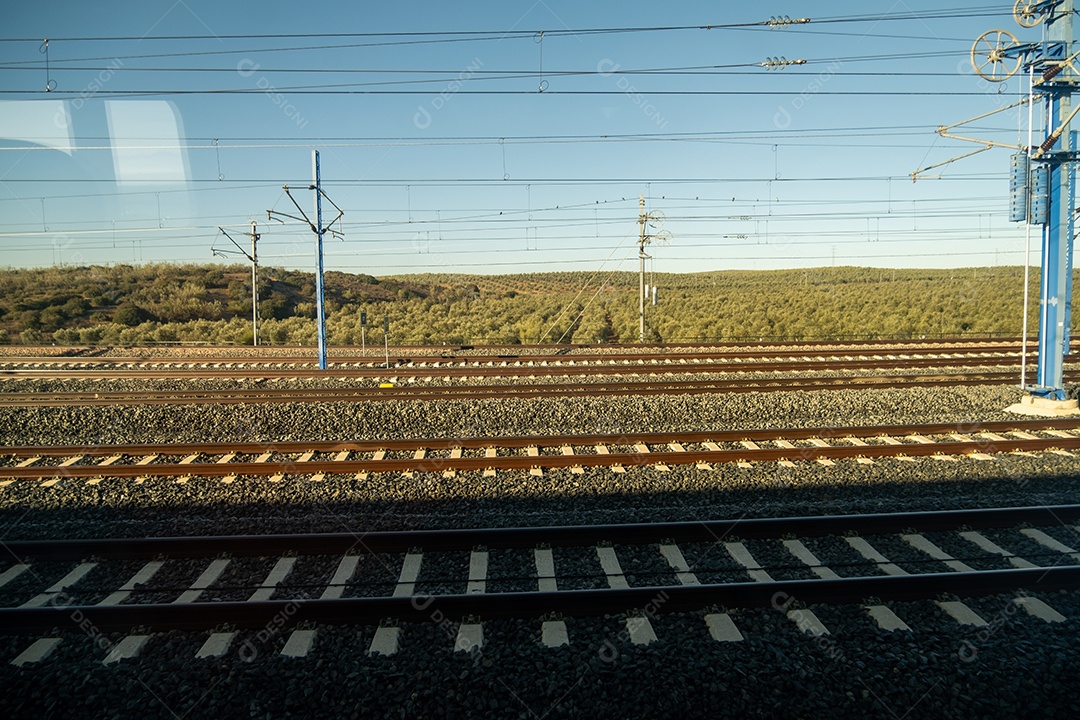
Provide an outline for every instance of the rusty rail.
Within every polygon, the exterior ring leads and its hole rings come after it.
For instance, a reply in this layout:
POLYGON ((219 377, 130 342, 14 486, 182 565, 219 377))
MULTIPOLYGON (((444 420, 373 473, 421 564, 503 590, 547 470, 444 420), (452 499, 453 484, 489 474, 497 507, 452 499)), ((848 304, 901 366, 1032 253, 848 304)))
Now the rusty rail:
POLYGON ((237 454, 398 450, 442 450, 486 448, 537 448, 537 454, 487 457, 422 457, 370 460, 280 460, 261 462, 170 463, 137 465, 85 465, 0 467, 0 478, 95 477, 265 476, 283 474, 299 475, 468 470, 674 465, 856 458, 909 457, 1050 450, 1080 450, 1080 437, 974 439, 886 444, 817 445, 796 447, 713 449, 686 451, 540 454, 538 449, 598 445, 662 445, 672 443, 730 443, 786 440, 868 438, 940 435, 1074 429, 1080 426, 1080 420, 1043 420, 898 426, 877 426, 684 433, 615 434, 536 437, 293 443, 222 443, 218 444, 33 447, 11 447, 2 452, 14 458, 122 455, 237 454))
MULTIPOLYGON (((949 387, 1016 383, 1016 372, 998 372, 955 375, 926 375, 750 378, 737 380, 706 380, 570 383, 428 386, 333 388, 304 389, 298 388, 245 388, 237 389, 73 392, 32 392, 0 393, 0 407, 41 407, 96 406, 123 404, 155 405, 246 404, 296 402, 342 402, 406 400, 419 401, 498 398, 591 397, 633 395, 685 395, 719 393, 784 392, 805 392, 854 388, 872 390, 911 387, 949 387)), ((1070 381, 1080 379, 1080 374, 1069 372, 1065 377, 1070 381)))

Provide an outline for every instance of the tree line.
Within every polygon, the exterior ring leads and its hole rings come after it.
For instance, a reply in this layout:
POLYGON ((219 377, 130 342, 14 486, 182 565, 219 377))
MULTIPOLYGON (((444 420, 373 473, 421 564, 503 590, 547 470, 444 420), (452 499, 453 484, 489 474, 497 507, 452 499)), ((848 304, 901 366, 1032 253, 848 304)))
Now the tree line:
MULTIPOLYGON (((1021 331, 1023 268, 991 267, 956 269, 886 269, 855 267, 832 267, 803 270, 739 271, 652 275, 648 282, 658 288, 658 304, 646 307, 646 339, 655 343, 760 339, 896 338, 955 336, 1018 335, 1021 331)), ((389 319, 391 344, 572 343, 632 343, 638 340, 638 275, 618 272, 597 281, 595 274, 570 272, 508 275, 417 274, 385 277, 331 272, 325 278, 328 342, 335 345, 360 345, 362 334, 370 342, 382 344, 384 318, 389 319)), ((165 343, 252 344, 251 274, 248 266, 147 264, 0 270, 0 343, 91 345, 131 345, 165 343)), ((277 268, 260 268, 259 285, 260 343, 310 346, 316 340, 314 274, 277 268)), ((1029 311, 1030 333, 1037 328, 1038 269, 1031 276, 1033 303, 1029 311)))

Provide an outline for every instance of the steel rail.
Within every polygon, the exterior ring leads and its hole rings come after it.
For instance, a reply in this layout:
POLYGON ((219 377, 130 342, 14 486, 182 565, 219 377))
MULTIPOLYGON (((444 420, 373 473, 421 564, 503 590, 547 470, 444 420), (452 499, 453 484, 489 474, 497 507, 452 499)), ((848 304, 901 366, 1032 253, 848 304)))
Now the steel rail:
POLYGON ((519 470, 593 467, 710 464, 799 460, 905 457, 1053 450, 1080 450, 1080 437, 1067 438, 958 441, 885 445, 822 446, 720 450, 547 455, 369 460, 355 461, 285 461, 94 466, 87 465, 0 467, 0 478, 33 479, 58 477, 81 478, 270 476, 280 474, 296 475, 455 471, 498 470, 519 470))
MULTIPOLYGON (((969 345, 939 348, 916 345, 883 345, 874 349, 842 347, 810 349, 795 346, 787 350, 756 350, 736 349, 712 352, 660 352, 556 354, 487 354, 393 355, 390 359, 395 364, 449 363, 454 364, 482 364, 501 361, 583 363, 626 362, 674 362, 731 359, 822 357, 859 357, 884 353, 904 355, 953 354, 979 354, 1018 357, 1021 347, 1015 344, 969 345)), ((168 366, 210 364, 272 365, 277 364, 317 364, 316 360, 307 356, 245 356, 167 357, 121 356, 85 357, 71 356, 0 356, 0 364, 115 365, 143 365, 168 366)), ((327 361, 330 365, 363 364, 382 364, 386 358, 381 355, 338 355, 327 361)))
POLYGON ((156 630, 207 630, 224 625, 240 628, 292 627, 305 622, 337 625, 374 624, 388 618, 411 622, 431 622, 434 611, 453 621, 468 618, 495 619, 539 617, 553 613, 565 616, 591 616, 648 610, 649 614, 699 611, 710 606, 786 608, 791 601, 806 604, 851 604, 871 597, 893 601, 927 599, 946 594, 969 596, 997 594, 1021 589, 1043 592, 1080 587, 1080 566, 1064 567, 808 580, 643 587, 619 589, 336 599, 100 606, 65 606, 0 609, 0 634, 8 635, 47 632, 55 628, 92 627, 104 632, 149 628, 156 630))
MULTIPOLYGON (((545 436, 502 436, 480 437, 352 440, 348 441, 257 441, 226 443, 184 443, 0 447, 0 455, 14 458, 130 455, 135 456, 205 454, 209 455, 278 453, 287 454, 311 451, 328 453, 346 451, 370 452, 379 450, 412 452, 421 449, 436 451, 462 449, 553 447, 599 445, 665 445, 673 442, 688 443, 792 440, 897 437, 913 435, 970 434, 979 432, 1004 433, 1015 431, 1080 430, 1080 418, 1045 418, 1039 419, 906 425, 880 425, 745 429, 697 431, 605 433, 545 436)), ((99 472, 109 472, 122 466, 109 465, 108 470, 98 467, 99 472)), ((786 451, 797 452, 815 449, 807 447, 786 451)), ((652 458, 657 453, 644 453, 646 458, 652 458)), ((67 468, 97 466, 72 465, 67 468)), ((146 470, 154 465, 140 466, 146 470)))
MULTIPOLYGON (((437 352, 475 350, 479 349, 492 350, 504 349, 511 351, 520 350, 524 347, 547 350, 568 351, 579 349, 599 349, 628 348, 642 350, 654 349, 710 347, 716 348, 737 347, 832 346, 891 345, 949 346, 959 344, 990 344, 1009 343, 1020 345, 1022 338, 1018 336, 972 336, 951 336, 932 339, 900 338, 796 339, 760 339, 746 338, 741 340, 719 341, 710 340, 628 344, 612 343, 541 343, 525 346, 520 343, 485 343, 475 344, 463 343, 399 345, 389 344, 390 351, 397 352, 428 350, 437 352)), ((152 348, 234 352, 239 348, 234 345, 178 345, 144 346, 152 348)), ((82 346, 72 346, 65 352, 87 352, 109 350, 110 346, 82 346)), ((331 347, 330 354, 357 351, 361 347, 354 345, 331 347)), ((285 351, 293 349, 287 346, 262 345, 259 352, 285 351)), ((27 348, 57 349, 52 345, 26 345, 27 348)))
MULTIPOLYGON (((646 375, 688 373, 798 372, 895 368, 952 367, 1004 367, 1013 365, 999 358, 967 357, 939 358, 844 360, 812 360, 792 362, 666 363, 650 363, 632 364, 602 363, 586 365, 499 365, 494 363, 474 366, 428 367, 411 366, 332 368, 326 370, 295 368, 288 369, 263 367, 200 369, 136 369, 114 370, 74 369, 0 369, 0 378, 49 379, 157 379, 262 378, 266 379, 317 378, 456 377, 516 377, 606 375, 646 375)), ((1080 365, 1080 356, 1067 356, 1065 362, 1080 365)))
POLYGON ((823 447, 677 452, 586 454, 540 456, 501 456, 490 458, 438 458, 353 461, 296 461, 196 464, 169 464, 140 466, 112 465, 107 468, 87 466, 0 468, 0 478, 32 478, 59 477, 85 478, 100 477, 201 477, 291 475, 340 474, 399 472, 435 472, 447 470, 471 471, 492 469, 515 470, 624 466, 673 465, 827 459, 934 456, 1060 449, 1080 449, 1080 438, 1054 439, 958 442, 851 447, 823 447))
POLYGON ((746 518, 676 522, 524 527, 294 534, 45 540, 6 540, 0 547, 0 558, 14 562, 77 561, 92 557, 108 560, 146 560, 161 557, 205 558, 225 555, 233 557, 269 557, 285 555, 322 555, 404 553, 417 548, 439 552, 471 550, 481 545, 489 548, 582 547, 604 542, 616 544, 641 545, 666 541, 681 543, 705 543, 728 539, 771 539, 789 535, 799 537, 820 537, 845 533, 876 534, 949 531, 961 528, 982 529, 1008 528, 1020 525, 1055 526, 1080 521, 1080 504, 1065 505, 769 518, 746 518))
MULTIPOLYGON (((813 352, 826 352, 832 349, 882 348, 887 349, 909 348, 924 349, 929 352, 945 350, 977 350, 1001 348, 1019 349, 1023 341, 1018 337, 986 338, 959 337, 939 340, 897 339, 798 340, 752 340, 721 342, 684 342, 629 344, 498 344, 389 345, 392 356, 424 357, 416 353, 429 353, 426 357, 445 357, 450 353, 461 353, 474 357, 482 357, 488 353, 529 356, 546 352, 558 358, 579 351, 583 356, 619 354, 638 355, 666 353, 670 351, 695 350, 720 353, 731 351, 801 351, 808 348, 813 352)), ((249 347, 208 346, 144 346, 145 350, 188 352, 194 350, 217 353, 190 356, 193 361, 202 358, 222 358, 229 360, 255 358, 267 359, 296 357, 305 361, 314 361, 310 355, 287 355, 296 349, 288 346, 261 345, 253 356, 249 347)), ((120 357, 142 359, 169 358, 147 355, 82 355, 74 353, 93 351, 111 351, 111 347, 84 347, 71 347, 63 352, 36 355, 12 353, 0 354, 0 358, 26 358, 86 360, 108 360, 120 357)), ((361 355, 359 345, 331 347, 329 359, 374 357, 374 353, 361 355)), ((1072 347, 1080 347, 1080 340, 1073 339, 1072 347)))
MULTIPOLYGON (((388 388, 369 387, 304 389, 298 388, 257 388, 194 390, 43 392, 0 393, 0 407, 40 407, 97 406, 123 404, 157 405, 244 404, 299 402, 345 402, 406 400, 421 401, 494 398, 581 397, 648 395, 738 394, 756 392, 806 392, 852 388, 869 389, 891 389, 909 387, 950 387, 1015 383, 1015 372, 941 376, 926 375, 768 378, 750 378, 743 380, 646 381, 615 383, 547 383, 532 385, 458 385, 435 387, 415 386, 388 388)), ((1080 379, 1080 374, 1066 373, 1067 380, 1080 379)))

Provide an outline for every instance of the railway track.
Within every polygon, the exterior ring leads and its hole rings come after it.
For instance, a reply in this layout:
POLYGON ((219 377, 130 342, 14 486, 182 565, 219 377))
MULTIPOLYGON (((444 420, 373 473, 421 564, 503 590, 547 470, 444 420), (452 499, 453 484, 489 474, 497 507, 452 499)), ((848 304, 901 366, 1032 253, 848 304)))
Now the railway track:
MULTIPOLYGON (((899 340, 877 339, 845 340, 751 340, 724 342, 679 342, 624 345, 614 344, 497 344, 389 345, 390 358, 425 359, 444 359, 448 357, 540 357, 553 358, 602 356, 635 357, 663 354, 695 354, 699 355, 741 353, 750 356, 773 353, 824 353, 833 350, 921 351, 926 352, 1020 350, 1022 343, 1020 337, 985 338, 970 337, 933 340, 899 340)), ((16 361, 56 361, 87 362, 166 361, 187 355, 191 362, 279 361, 316 362, 311 354, 296 355, 294 347, 263 345, 256 348, 241 346, 153 346, 136 348, 76 347, 61 349, 51 346, 36 354, 28 346, 25 353, 12 352, 0 357, 16 361), (132 350, 128 355, 120 355, 125 350, 132 350)), ((383 347, 374 347, 364 350, 357 346, 331 347, 328 361, 377 359, 383 356, 383 347)), ((1080 340, 1073 340, 1074 349, 1080 347, 1080 340)), ((1029 347, 1036 341, 1032 337, 1029 347)))
POLYGON ((287 379, 312 377, 335 378, 537 377, 606 375, 696 373, 798 372, 948 367, 1003 367, 1017 364, 1021 347, 1014 342, 975 344, 925 345, 921 344, 863 345, 844 347, 730 348, 722 351, 682 352, 678 351, 589 354, 572 355, 569 350, 555 354, 496 354, 498 349, 488 348, 486 353, 457 355, 449 351, 439 356, 396 355, 388 361, 379 357, 332 356, 327 370, 319 371, 311 357, 249 357, 225 356, 190 358, 13 356, 0 359, 0 379, 108 379, 121 378, 156 379, 241 378, 287 379))
MULTIPOLYGON (((428 386, 411 384, 404 386, 336 388, 291 388, 287 387, 147 390, 142 391, 32 392, 0 393, 0 407, 44 407, 130 405, 213 405, 300 402, 361 402, 403 400, 425 401, 497 398, 587 397, 629 395, 682 395, 787 391, 796 392, 858 388, 871 390, 911 387, 951 387, 977 385, 1010 385, 1016 383, 1016 372, 979 372, 968 374, 791 377, 730 380, 708 380, 557 383, 428 386)), ((1065 373, 1066 382, 1080 381, 1080 373, 1065 373)))
POLYGON ((1050 452, 1071 457, 1080 449, 1080 418, 979 423, 709 431, 705 432, 644 433, 509 437, 481 437, 434 440, 374 440, 335 442, 243 443, 77 446, 33 446, 0 448, 6 466, 0 467, 0 488, 20 480, 44 480, 50 487, 77 477, 96 484, 102 478, 174 478, 183 482, 195 477, 220 478, 231 483, 240 477, 266 477, 279 482, 287 476, 322 480, 328 475, 366 476, 370 473, 440 472, 449 477, 460 471, 527 471, 534 475, 561 468, 579 474, 587 467, 606 467, 621 473, 628 467, 650 467, 663 471, 674 465, 692 465, 707 470, 716 464, 778 462, 814 461, 827 465, 843 459, 869 464, 880 458, 952 457, 967 456, 986 461, 995 454, 1017 452, 1050 452))
MULTIPOLYGON (((439 367, 360 365, 348 368, 336 367, 320 370, 316 368, 230 367, 193 369, 185 368, 71 369, 67 368, 47 369, 36 368, 0 370, 0 379, 73 379, 90 380, 135 379, 147 380, 158 379, 256 378, 261 379, 340 378, 417 378, 558 377, 679 374, 698 373, 824 372, 842 370, 867 370, 956 367, 986 368, 991 367, 1009 367, 1017 363, 1011 356, 958 355, 908 358, 884 355, 860 359, 820 359, 681 363, 677 362, 608 362, 581 364, 514 363, 503 361, 472 365, 450 365, 439 367)), ((1066 364, 1080 364, 1080 357, 1068 356, 1066 364)))
MULTIPOLYGON (((942 617, 961 624, 988 625, 963 599, 1018 591, 1010 602, 1041 622, 1054 623, 1068 620, 1037 594, 1080 587, 1080 554, 1067 542, 1080 518, 1079 505, 885 514, 726 520, 676 523, 293 535, 13 541, 3 545, 4 570, 0 575, 0 635, 32 635, 59 630, 71 633, 128 633, 110 646, 106 664, 138 656, 153 634, 169 630, 199 631, 205 635, 196 658, 218 657, 252 641, 241 630, 288 634, 281 654, 302 657, 313 647, 319 626, 378 624, 367 648, 368 654, 397 654, 404 624, 454 621, 456 651, 476 651, 484 644, 483 623, 502 618, 529 618, 541 621, 540 643, 552 647, 574 643, 573 617, 625 614, 626 638, 633 644, 649 644, 658 638, 652 623, 660 613, 689 613, 715 641, 738 642, 757 631, 738 614, 740 608, 774 608, 812 637, 845 632, 807 606, 860 605, 860 621, 886 631, 919 631, 918 618, 901 616, 891 604, 897 601, 933 601, 942 617)), ((52 633, 35 641, 7 662, 22 666, 42 663, 65 638, 52 633)))
MULTIPOLYGON (((444 366, 448 364, 463 365, 508 362, 577 364, 631 362, 676 362, 714 360, 736 360, 802 357, 863 357, 876 354, 919 355, 983 354, 989 357, 1018 355, 1022 347, 1017 342, 938 345, 910 344, 883 344, 856 346, 831 346, 820 348, 794 346, 783 349, 739 346, 690 351, 676 348, 630 352, 612 351, 596 353, 568 348, 554 353, 530 352, 520 346, 514 351, 503 348, 488 347, 480 355, 469 351, 448 350, 437 354, 409 354, 396 349, 389 359, 391 365, 444 366)), ((0 365, 35 366, 76 366, 83 369, 99 368, 153 366, 160 367, 229 366, 315 366, 316 358, 294 355, 246 356, 223 354, 202 357, 92 356, 43 355, 37 356, 0 356, 0 365)), ((359 355, 342 354, 328 357, 329 366, 383 365, 388 360, 380 351, 359 355)))

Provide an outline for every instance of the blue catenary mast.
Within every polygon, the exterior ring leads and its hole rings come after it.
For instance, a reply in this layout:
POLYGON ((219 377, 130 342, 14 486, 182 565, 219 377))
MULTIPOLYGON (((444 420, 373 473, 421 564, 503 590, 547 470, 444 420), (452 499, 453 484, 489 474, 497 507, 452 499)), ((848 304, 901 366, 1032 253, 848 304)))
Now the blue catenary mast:
POLYGON ((320 163, 318 150, 313 150, 312 159, 314 190, 315 190, 316 266, 317 321, 318 327, 318 368, 325 370, 327 366, 327 348, 325 314, 324 281, 323 236, 325 232, 322 222, 322 201, 320 163))

